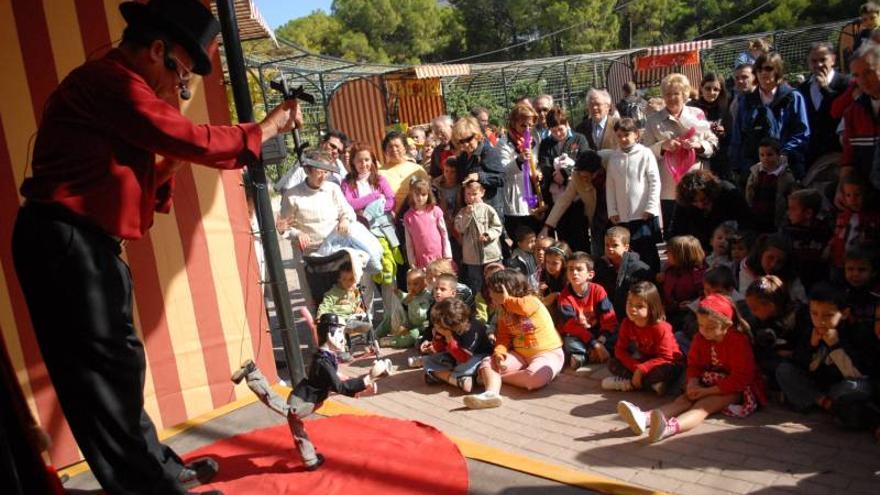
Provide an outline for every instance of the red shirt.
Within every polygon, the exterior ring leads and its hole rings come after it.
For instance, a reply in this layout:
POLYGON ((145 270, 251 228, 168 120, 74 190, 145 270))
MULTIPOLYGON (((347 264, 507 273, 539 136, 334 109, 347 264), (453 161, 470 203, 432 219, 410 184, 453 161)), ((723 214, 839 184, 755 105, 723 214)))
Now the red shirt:
POLYGON ((715 371, 728 375, 716 384, 723 395, 741 392, 749 385, 754 386, 759 397, 763 397, 763 385, 755 361, 750 340, 747 335, 730 327, 721 342, 711 342, 698 333, 694 337, 687 358, 687 379, 700 378, 705 371, 715 371))
POLYGON ((616 329, 618 322, 613 307, 604 288, 597 283, 589 282, 584 294, 578 294, 568 283, 558 297, 557 302, 560 312, 565 321, 559 331, 561 335, 568 335, 580 338, 583 341, 588 343, 600 337, 600 332, 613 333, 616 329), (590 326, 586 327, 581 324, 579 316, 582 312, 590 326))
POLYGON ((112 50, 103 58, 86 63, 71 72, 49 98, 36 139, 32 167, 33 177, 26 179, 21 188, 22 195, 30 201, 59 204, 92 222, 109 234, 129 239, 140 239, 152 224, 154 211, 169 212, 173 180, 164 161, 156 162, 156 155, 228 170, 244 166, 260 154, 262 134, 258 124, 251 123, 234 126, 197 125, 182 115, 177 108, 159 98, 145 80, 129 66, 120 50, 112 50))
POLYGON ((678 363, 683 361, 683 356, 675 339, 671 325, 665 321, 659 321, 654 324, 643 327, 637 327, 629 318, 625 318, 620 326, 614 352, 615 357, 631 372, 639 370, 645 375, 658 365, 678 363), (630 349, 630 343, 634 344, 641 358, 637 360, 633 358, 630 349))

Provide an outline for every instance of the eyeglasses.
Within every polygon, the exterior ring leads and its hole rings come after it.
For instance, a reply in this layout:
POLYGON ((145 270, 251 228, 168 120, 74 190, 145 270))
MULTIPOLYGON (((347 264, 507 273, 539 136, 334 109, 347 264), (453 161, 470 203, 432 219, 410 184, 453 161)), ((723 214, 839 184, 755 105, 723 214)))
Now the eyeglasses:
POLYGON ((759 72, 771 72, 775 71, 775 68, 771 66, 763 66, 759 68, 759 72))
POLYGON ((473 134, 468 137, 460 139, 457 141, 458 145, 464 145, 471 142, 472 141, 476 138, 476 134, 473 134))
POLYGON ((332 151, 342 152, 342 147, 340 147, 330 142, 325 142, 325 146, 329 148, 332 151))
POLYGON ((172 54, 168 52, 167 57, 174 61, 175 65, 174 69, 178 77, 181 82, 188 82, 192 77, 192 69, 181 62, 179 58, 172 54), (179 72, 182 68, 183 73, 179 72))

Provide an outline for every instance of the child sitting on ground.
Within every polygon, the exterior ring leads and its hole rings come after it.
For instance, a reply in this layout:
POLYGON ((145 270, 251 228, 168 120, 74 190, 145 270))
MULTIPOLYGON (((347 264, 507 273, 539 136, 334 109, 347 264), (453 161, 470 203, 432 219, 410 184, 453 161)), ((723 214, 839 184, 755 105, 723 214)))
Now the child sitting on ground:
POLYGON ((469 394, 473 388, 475 376, 481 361, 492 352, 485 325, 472 317, 470 309, 464 302, 456 298, 448 298, 436 304, 431 310, 431 321, 435 335, 427 349, 431 354, 424 359, 425 380, 429 385, 444 382, 457 387, 469 394))
POLYGON ((594 280, 604 288, 610 297, 616 314, 621 315, 626 315, 626 305, 629 289, 633 284, 639 281, 649 281, 653 279, 654 273, 646 263, 641 260, 639 254, 630 250, 630 233, 625 227, 616 226, 609 229, 605 234, 605 255, 596 263, 596 275, 594 280))
POLYGON ((877 286, 876 253, 872 250, 856 247, 847 251, 844 264, 844 287, 850 309, 851 307, 849 322, 853 324, 864 325, 874 329, 878 336, 880 336, 880 291, 877 286))
POLYGON ((574 252, 566 262, 566 271, 568 283, 558 298, 558 305, 563 323, 559 331, 563 338, 565 350, 571 369, 577 370, 587 363, 604 363, 609 359, 613 351, 618 321, 613 307, 604 288, 599 284, 591 282, 595 273, 592 259, 586 252, 574 252))
MULTIPOLYGON (((494 339, 496 324, 495 314, 497 309, 492 302, 488 288, 485 284, 475 299, 475 318, 479 321, 487 325, 487 334, 494 339)), ((503 264, 496 262, 486 265, 483 274, 484 280, 488 280, 493 274, 505 268, 503 264)))
POLYGON ((849 309, 844 292, 827 283, 819 283, 811 290, 809 303, 811 320, 800 334, 801 338, 797 343, 792 361, 780 364, 776 371, 776 378, 788 404, 797 411, 804 412, 816 406, 833 414, 842 425, 852 428, 864 428, 872 425, 867 423, 866 404, 871 400, 873 393, 869 376, 873 375, 880 357, 877 337, 869 327, 847 324, 849 309))
POLYGON ((552 314, 556 312, 558 296, 564 288, 567 282, 565 267, 566 260, 571 254, 570 249, 566 243, 562 241, 557 241, 545 251, 539 284, 539 295, 552 314))
POLYGON ((625 316, 620 326, 614 352, 614 357, 609 362, 608 368, 613 375, 602 380, 601 385, 603 389, 626 391, 648 388, 653 390, 659 395, 664 395, 666 391, 678 378, 683 369, 684 358, 675 341, 672 328, 666 321, 661 298, 656 286, 646 280, 634 284, 629 288, 625 316))
POLYGON ((756 234, 752 231, 738 231, 730 237, 730 250, 731 260, 733 264, 733 274, 736 281, 736 287, 739 288, 740 274, 744 261, 748 256, 753 248, 756 240, 756 234))
POLYGON ((453 261, 450 259, 444 258, 433 261, 429 263, 425 270, 426 274, 426 282, 428 286, 428 290, 433 293, 436 282, 442 274, 450 274, 456 281, 455 290, 456 296, 466 302, 469 306, 473 307, 475 294, 471 291, 469 287, 459 282, 458 281, 458 274, 453 261))
POLYGON ((880 247, 880 212, 868 204, 869 198, 865 193, 871 189, 866 182, 856 174, 851 174, 841 179, 841 189, 843 208, 838 209, 837 215, 832 236, 827 249, 829 262, 834 273, 833 280, 840 280, 844 266, 845 254, 848 249, 859 246, 875 249, 880 247))
POLYGON ((644 411, 631 403, 624 401, 618 403, 618 413, 627 423, 635 434, 640 435, 648 431, 651 444, 673 435, 693 429, 710 415, 719 412, 731 416, 744 417, 755 411, 759 405, 765 402, 764 389, 755 362, 748 333, 749 326, 741 317, 730 299, 714 293, 702 299, 698 311, 699 333, 695 338, 687 359, 687 380, 686 391, 672 402, 654 410, 644 411))
POLYGON ((733 264, 730 253, 730 238, 735 234, 735 230, 729 224, 723 223, 714 230, 710 243, 713 252, 707 256, 705 262, 708 269, 714 268, 718 266, 726 266, 732 268, 733 264))
POLYGON ((780 278, 788 290, 792 300, 802 303, 807 303, 806 290, 797 275, 795 264, 791 254, 791 245, 786 238, 778 234, 762 235, 757 241, 749 256, 742 261, 739 279, 739 291, 744 294, 754 280, 763 275, 774 275, 780 278))
POLYGON ((757 229, 762 232, 775 232, 782 224, 785 218, 787 207, 787 198, 798 184, 786 161, 781 160, 781 146, 778 140, 768 137, 760 141, 758 149, 760 162, 751 167, 745 190, 745 199, 751 209, 757 229))
POLYGON ((801 189, 790 194, 788 200, 787 220, 780 229, 780 234, 790 241, 792 248, 792 254, 799 276, 805 287, 811 287, 817 282, 828 278, 828 264, 822 254, 830 239, 832 233, 832 229, 824 214, 822 193, 814 189, 801 189))
POLYGON ((510 257, 507 261, 507 266, 520 271, 526 276, 533 289, 537 289, 539 284, 537 276, 538 268, 537 261, 533 253, 536 242, 536 233, 526 225, 519 225, 513 233, 514 240, 516 244, 516 248, 511 252, 510 257))
POLYGON ((775 385, 776 368, 784 361, 791 359, 796 343, 799 339, 798 333, 803 325, 803 320, 809 319, 808 311, 801 311, 800 305, 792 300, 781 279, 772 275, 765 275, 755 280, 746 291, 746 302, 753 317, 754 346, 757 363, 761 372, 768 378, 771 386, 775 385))
POLYGON ((545 251, 557 242, 551 237, 539 237, 535 243, 535 244, 533 253, 538 267, 537 278, 540 280, 545 261, 545 251))
POLYGON ((502 382, 529 390, 539 389, 547 385, 561 370, 564 364, 564 356, 561 339, 553 326, 553 322, 547 309, 533 293, 524 275, 514 270, 506 269, 495 273, 487 282, 493 302, 498 308, 496 343, 492 355, 484 359, 480 366, 480 376, 486 390, 480 394, 464 397, 465 406, 472 409, 478 408, 499 407, 502 402, 500 391, 502 382))
POLYGON ((421 333, 427 327, 430 306, 432 302, 431 292, 427 287, 425 271, 417 269, 411 269, 407 274, 407 292, 398 294, 402 306, 403 312, 396 328, 393 328, 395 322, 393 318, 385 318, 375 332, 380 339, 380 345, 399 349, 412 347, 416 344, 421 333))
POLYGON ((664 271, 657 276, 657 281, 662 284, 662 291, 667 319, 674 328, 679 328, 682 319, 687 313, 689 304, 702 295, 703 284, 705 255, 700 242, 695 236, 674 236, 667 244, 667 265, 664 271))
POLYGON ((503 231, 503 227, 500 218, 494 208, 482 201, 485 191, 483 185, 476 181, 467 181, 464 185, 465 206, 457 213, 454 222, 456 230, 461 234, 462 242, 462 280, 474 294, 479 293, 483 282, 482 277, 483 265, 503 259, 499 240, 503 231))
MULTIPOLYGON (((748 322, 751 315, 744 297, 736 289, 736 285, 731 268, 720 266, 715 268, 707 270, 703 279, 703 292, 704 296, 716 294, 727 296, 734 302, 739 313, 748 322)), ((699 304, 699 299, 692 302, 689 306, 690 312, 683 318, 680 326, 675 332, 676 341, 684 356, 687 356, 693 337, 698 333, 698 325, 696 315, 699 304)))

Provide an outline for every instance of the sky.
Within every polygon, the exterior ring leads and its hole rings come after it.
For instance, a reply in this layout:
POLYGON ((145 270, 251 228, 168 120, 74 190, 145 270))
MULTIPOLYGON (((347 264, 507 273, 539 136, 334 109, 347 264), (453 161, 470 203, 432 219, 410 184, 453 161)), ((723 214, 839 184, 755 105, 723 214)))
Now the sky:
POLYGON ((328 13, 333 0, 253 0, 259 10, 270 26, 273 30, 284 24, 289 20, 306 16, 315 10, 321 9, 328 13))

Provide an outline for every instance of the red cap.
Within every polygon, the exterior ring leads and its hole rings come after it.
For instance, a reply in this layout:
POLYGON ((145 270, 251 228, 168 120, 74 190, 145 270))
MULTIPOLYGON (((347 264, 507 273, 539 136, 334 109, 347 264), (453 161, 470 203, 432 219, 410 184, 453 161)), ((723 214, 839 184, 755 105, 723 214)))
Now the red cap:
POLYGON ((702 299, 699 304, 700 308, 705 309, 724 317, 733 322, 735 310, 733 301, 729 297, 719 294, 712 294, 702 299))

